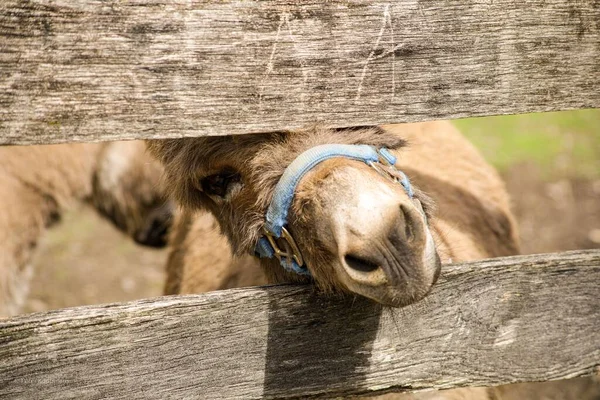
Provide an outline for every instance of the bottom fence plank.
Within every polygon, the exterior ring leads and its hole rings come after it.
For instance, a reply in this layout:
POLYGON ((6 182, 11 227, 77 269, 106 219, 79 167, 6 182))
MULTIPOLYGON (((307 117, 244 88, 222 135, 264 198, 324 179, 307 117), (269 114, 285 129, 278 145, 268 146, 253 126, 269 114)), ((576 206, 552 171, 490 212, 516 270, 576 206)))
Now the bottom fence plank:
POLYGON ((114 398, 134 399, 203 398, 282 398, 332 396, 479 385, 494 385, 517 382, 554 380, 594 374, 600 363, 600 250, 512 257, 445 266, 440 282, 426 299, 402 309, 386 309, 361 298, 347 299, 324 297, 308 286, 278 286, 228 290, 193 296, 174 296, 109 305, 80 307, 23 316, 0 322, 0 397, 17 399, 114 398))

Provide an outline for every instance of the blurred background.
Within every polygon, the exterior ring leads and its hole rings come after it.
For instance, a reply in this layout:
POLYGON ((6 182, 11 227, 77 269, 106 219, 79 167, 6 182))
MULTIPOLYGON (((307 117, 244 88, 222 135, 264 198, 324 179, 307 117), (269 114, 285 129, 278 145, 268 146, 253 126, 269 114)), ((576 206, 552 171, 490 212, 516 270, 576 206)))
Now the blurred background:
MULTIPOLYGON (((519 221, 523 253, 538 253, 600 247, 600 110, 578 110, 580 111, 465 119, 454 122, 481 151, 488 161, 498 168, 506 183, 513 202, 513 209, 519 221)), ((108 222, 102 219, 89 207, 82 206, 66 216, 61 223, 45 236, 36 255, 34 276, 31 292, 25 311, 34 312, 79 305, 123 301, 161 295, 167 251, 141 247, 118 231, 108 222)))

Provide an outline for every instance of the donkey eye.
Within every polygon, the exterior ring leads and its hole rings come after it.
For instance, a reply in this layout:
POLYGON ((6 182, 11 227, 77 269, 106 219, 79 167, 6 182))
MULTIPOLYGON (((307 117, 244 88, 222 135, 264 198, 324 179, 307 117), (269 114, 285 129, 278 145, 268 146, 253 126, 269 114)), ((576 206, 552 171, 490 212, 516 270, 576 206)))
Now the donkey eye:
POLYGON ((201 180, 201 187, 203 191, 209 195, 224 197, 230 192, 233 187, 235 183, 239 183, 241 180, 240 174, 236 172, 232 171, 224 171, 220 173, 212 175, 206 177, 201 180))

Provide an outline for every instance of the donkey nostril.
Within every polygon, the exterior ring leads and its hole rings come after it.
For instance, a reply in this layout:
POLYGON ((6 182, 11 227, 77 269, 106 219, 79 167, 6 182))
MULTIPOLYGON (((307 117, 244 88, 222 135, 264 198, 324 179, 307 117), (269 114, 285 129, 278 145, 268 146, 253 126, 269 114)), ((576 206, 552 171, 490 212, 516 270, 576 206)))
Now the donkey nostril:
POLYGON ((348 266, 358 271, 365 272, 371 272, 376 270, 380 267, 374 263, 364 259, 350 255, 345 255, 344 259, 348 266))

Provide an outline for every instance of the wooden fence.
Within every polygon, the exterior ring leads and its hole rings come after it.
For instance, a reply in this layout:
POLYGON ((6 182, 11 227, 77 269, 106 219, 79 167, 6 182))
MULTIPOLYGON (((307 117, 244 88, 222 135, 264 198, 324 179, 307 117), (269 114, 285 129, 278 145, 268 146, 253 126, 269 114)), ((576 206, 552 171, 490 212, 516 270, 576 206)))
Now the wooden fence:
MULTIPOLYGON (((217 0, 180 1, 140 0, 4 0, 0 5, 0 145, 236 134, 292 128, 320 120, 335 126, 345 126, 524 112, 600 107, 600 8, 596 0, 510 0, 333 1, 321 2, 217 0)), ((232 290, 196 296, 169 297, 112 305, 76 308, 24 316, 0 322, 0 398, 174 398, 194 396, 205 398, 281 398, 330 396, 560 379, 592 374, 600 365, 600 251, 583 251, 553 255, 514 257, 449 266, 429 297, 401 310, 384 309, 361 299, 328 299, 314 294, 309 287, 286 286, 232 290)))

